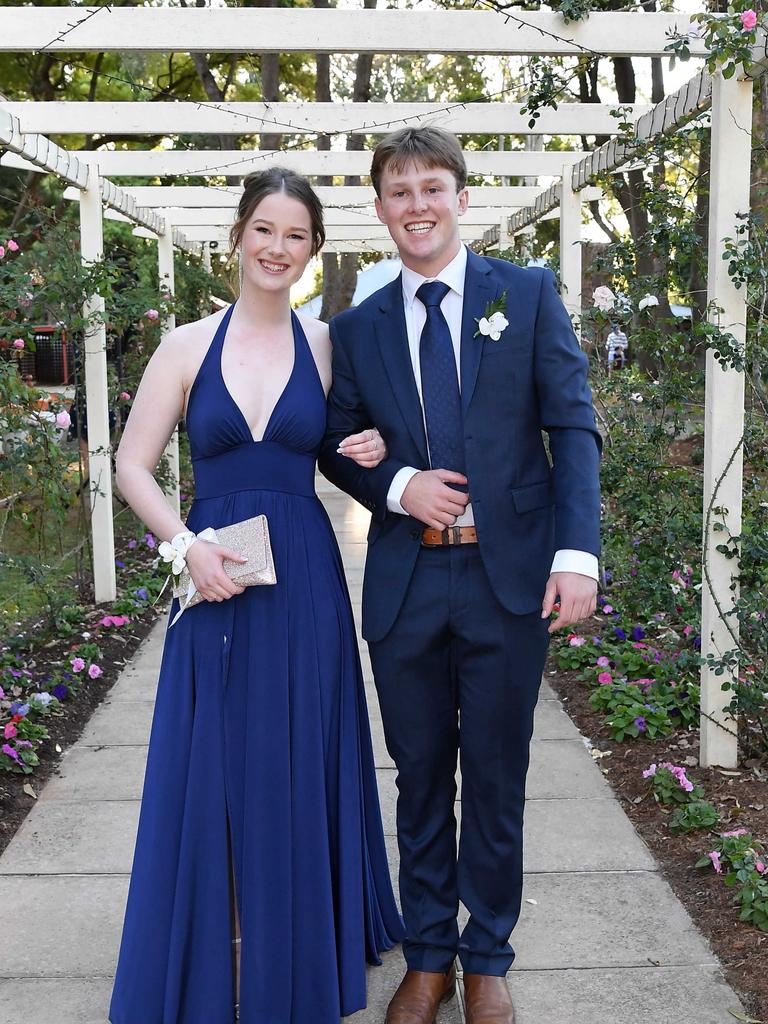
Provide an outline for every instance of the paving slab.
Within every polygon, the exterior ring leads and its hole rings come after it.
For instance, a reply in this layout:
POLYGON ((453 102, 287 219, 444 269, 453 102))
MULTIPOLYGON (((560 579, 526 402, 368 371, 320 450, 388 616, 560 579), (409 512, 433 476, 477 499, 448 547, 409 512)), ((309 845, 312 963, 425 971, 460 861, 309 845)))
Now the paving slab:
POLYGON ((24 923, 22 935, 17 927, 0 928, 0 977, 81 978, 112 977, 115 968, 128 885, 127 876, 0 876, 0 905, 13 908, 13 920, 24 923))
POLYGON ((58 774, 50 778, 39 797, 41 802, 48 801, 88 802, 104 800, 137 800, 141 798, 147 751, 146 746, 113 746, 93 747, 78 743, 62 759, 58 774))
POLYGON ((612 793, 602 773, 590 755, 583 741, 562 739, 539 740, 534 738, 531 747, 531 757, 526 788, 527 799, 598 798, 613 799, 612 793))
POLYGON ((740 1004, 717 967, 649 967, 642 969, 614 969, 526 971, 513 968, 507 980, 516 1010, 516 1024, 734 1024, 735 1018, 730 1011, 741 1012, 740 1004))
POLYGON ((0 1024, 104 1024, 111 994, 112 980, 108 978, 58 979, 0 978, 0 1024))
POLYGON ((148 744, 154 707, 154 701, 142 701, 130 702, 108 699, 93 714, 81 737, 81 743, 90 746, 139 746, 148 744))
POLYGON ((130 872, 141 801, 95 801, 72 803, 48 800, 35 806, 0 860, 0 875, 39 874, 126 874, 130 872))
MULTIPOLYGON (((368 1005, 366 1009, 343 1019, 348 1024, 383 1024, 387 1005, 401 980, 406 968, 400 949, 397 948, 382 955, 382 967, 368 968, 367 975, 367 985, 368 1005)), ((434 1024, 463 1024, 464 1018, 459 998, 455 998, 440 1007, 434 1024)))
POLYGON ((536 707, 534 718, 534 738, 539 740, 560 739, 580 739, 581 735, 578 729, 562 707, 559 701, 550 699, 540 699, 536 707))
POLYGON ((528 874, 525 878, 521 917, 512 941, 519 954, 515 964, 519 970, 543 969, 714 965, 717 960, 666 882, 657 872, 602 872, 528 874))

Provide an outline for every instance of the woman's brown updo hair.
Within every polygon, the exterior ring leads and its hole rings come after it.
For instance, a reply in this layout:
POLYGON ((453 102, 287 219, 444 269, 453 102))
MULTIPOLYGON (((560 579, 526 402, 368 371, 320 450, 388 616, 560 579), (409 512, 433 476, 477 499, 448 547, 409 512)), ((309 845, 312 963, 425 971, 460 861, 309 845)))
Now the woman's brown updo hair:
POLYGON ((301 202, 309 213, 313 243, 311 251, 312 256, 317 254, 325 242, 325 233, 322 204, 306 178, 291 170, 279 166, 251 173, 243 181, 244 190, 238 206, 237 217, 230 231, 231 256, 240 244, 245 227, 260 202, 270 194, 283 193, 301 202))

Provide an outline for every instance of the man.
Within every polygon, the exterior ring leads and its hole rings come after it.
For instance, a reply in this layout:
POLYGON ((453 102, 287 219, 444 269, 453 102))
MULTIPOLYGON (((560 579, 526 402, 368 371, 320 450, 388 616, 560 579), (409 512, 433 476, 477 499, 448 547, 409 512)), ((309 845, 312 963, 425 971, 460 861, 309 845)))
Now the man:
POLYGON ((581 352, 549 271, 476 256, 460 242, 459 219, 467 208, 466 167, 456 139, 436 127, 399 130, 376 147, 371 168, 378 214, 400 249, 402 276, 331 323, 335 370, 320 469, 372 512, 363 596, 363 635, 368 640, 388 749, 397 767, 401 904, 408 934, 403 945, 408 970, 388 1009, 386 1024, 432 1024, 439 1004, 455 992, 455 956, 462 960, 468 1024, 510 1024, 515 1017, 504 977, 514 957, 509 941, 521 904, 523 802, 533 717, 549 636, 549 616, 559 595, 559 626, 570 625, 594 610, 597 576, 600 442, 586 379, 587 361, 581 352), (360 470, 337 449, 344 437, 376 423, 388 446, 389 457, 374 470, 360 470), (455 816, 457 753, 461 768, 461 834, 457 857, 455 816), (457 919, 460 900, 470 915, 461 933, 457 919), (548 431, 552 468, 540 431, 548 431))
POLYGON ((606 341, 608 368, 608 374, 610 375, 614 369, 623 369, 626 361, 626 353, 628 346, 628 340, 627 336, 618 323, 611 324, 611 331, 608 335, 606 341))

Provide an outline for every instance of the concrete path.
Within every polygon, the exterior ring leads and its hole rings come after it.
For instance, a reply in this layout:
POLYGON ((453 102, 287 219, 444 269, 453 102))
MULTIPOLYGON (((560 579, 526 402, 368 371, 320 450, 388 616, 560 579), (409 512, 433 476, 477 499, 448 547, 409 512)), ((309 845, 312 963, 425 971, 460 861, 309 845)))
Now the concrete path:
MULTIPOLYGON (((525 889, 522 917, 513 940, 519 954, 509 980, 520 1024, 728 1024, 741 1004, 723 981, 715 957, 662 877, 655 862, 618 805, 580 735, 545 682, 537 715, 526 819, 525 889)), ((0 933, 0 1024, 105 1024, 130 868, 153 699, 165 624, 163 619, 92 718, 82 739, 64 756, 59 774, 50 780, 29 817, 0 860, 0 899, 4 923, 0 933)), ((319 486, 341 545, 358 622, 367 514, 321 480, 319 486)), ((361 642, 385 826, 393 876, 396 872, 394 769, 384 746, 367 653, 361 642)), ((383 1024, 385 1008, 404 968, 399 950, 388 954, 383 968, 369 971, 369 1009, 348 1019, 351 1024, 383 1024)), ((460 997, 441 1011, 437 1024, 460 1024, 465 1017, 460 997)))

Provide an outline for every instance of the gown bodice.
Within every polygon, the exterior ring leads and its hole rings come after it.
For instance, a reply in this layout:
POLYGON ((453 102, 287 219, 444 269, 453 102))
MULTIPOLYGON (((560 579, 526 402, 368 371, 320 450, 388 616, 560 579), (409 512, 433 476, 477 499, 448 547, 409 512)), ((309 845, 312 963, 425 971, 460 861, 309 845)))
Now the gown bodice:
POLYGON ((275 490, 304 495, 314 494, 315 462, 325 430, 326 418, 326 399, 311 350, 297 315, 291 312, 294 347, 294 362, 288 381, 273 408, 261 439, 254 439, 245 417, 226 386, 221 367, 222 352, 227 330, 234 308, 233 303, 222 319, 200 367, 189 396, 186 420, 194 473, 196 499, 206 499, 245 490, 275 490))

